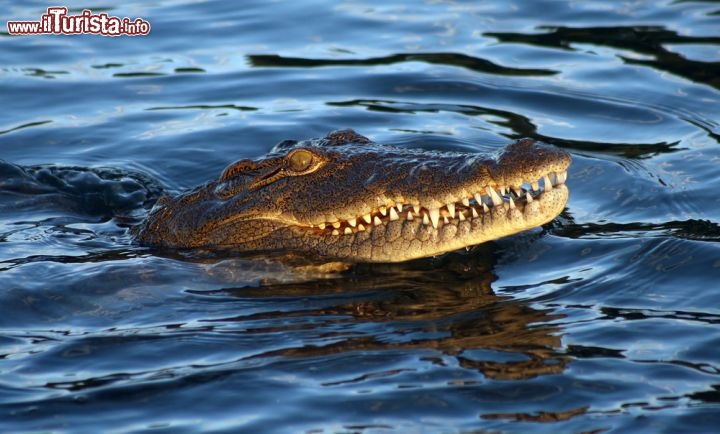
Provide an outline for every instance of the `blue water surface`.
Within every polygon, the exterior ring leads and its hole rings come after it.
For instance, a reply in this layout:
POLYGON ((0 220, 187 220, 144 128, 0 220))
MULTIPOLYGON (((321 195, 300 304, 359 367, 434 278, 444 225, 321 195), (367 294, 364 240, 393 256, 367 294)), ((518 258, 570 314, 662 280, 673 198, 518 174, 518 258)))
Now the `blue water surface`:
MULTIPOLYGON (((83 11, 148 20, 152 30, 148 36, 51 35, 15 36, 0 31, 0 160, 23 166, 105 168, 172 195, 217 177, 231 161, 264 155, 277 141, 325 136, 331 130, 350 127, 378 142, 437 150, 494 151, 515 138, 530 137, 562 147, 574 156, 568 179, 571 197, 564 213, 546 227, 460 252, 408 264, 360 266, 346 274, 303 273, 267 258, 162 256, 134 245, 127 224, 142 218, 143 209, 107 212, 69 207, 69 198, 28 189, 9 192, 0 178, 0 431, 59 433, 303 432, 307 433, 464 432, 715 432, 720 424, 720 3, 707 1, 492 1, 403 2, 155 1, 67 3, 72 15, 83 11)), ((52 4, 28 1, 2 6, 0 20, 38 20, 52 4)))

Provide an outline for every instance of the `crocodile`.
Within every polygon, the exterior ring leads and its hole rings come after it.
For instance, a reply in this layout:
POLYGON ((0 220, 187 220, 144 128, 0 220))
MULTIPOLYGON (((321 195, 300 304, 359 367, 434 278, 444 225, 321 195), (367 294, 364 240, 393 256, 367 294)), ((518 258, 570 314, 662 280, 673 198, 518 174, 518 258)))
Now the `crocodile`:
POLYGON ((566 151, 529 139, 515 140, 495 155, 427 150, 377 144, 352 130, 339 130, 323 138, 300 141, 286 140, 277 145, 265 156, 258 159, 243 159, 228 166, 217 179, 175 197, 161 196, 144 221, 133 230, 141 245, 178 249, 208 248, 244 252, 287 252, 311 258, 352 262, 400 262, 465 248, 546 224, 559 215, 565 207, 569 194, 565 183, 571 159, 566 151))

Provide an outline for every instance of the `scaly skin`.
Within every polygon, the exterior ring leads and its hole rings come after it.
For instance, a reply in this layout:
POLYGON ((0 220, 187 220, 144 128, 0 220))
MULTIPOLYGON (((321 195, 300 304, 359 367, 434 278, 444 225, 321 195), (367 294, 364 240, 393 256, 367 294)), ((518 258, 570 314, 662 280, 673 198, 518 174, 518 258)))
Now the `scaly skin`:
POLYGON ((281 142, 266 156, 257 160, 241 160, 227 167, 220 178, 174 198, 163 197, 136 231, 137 239, 144 245, 177 248, 208 248, 250 252, 292 252, 323 260, 339 260, 351 262, 396 262, 435 255, 506 236, 547 223, 563 210, 568 198, 568 191, 564 183, 571 156, 562 150, 525 139, 510 144, 495 159, 473 154, 425 151, 376 144, 351 130, 333 132, 323 139, 281 142))

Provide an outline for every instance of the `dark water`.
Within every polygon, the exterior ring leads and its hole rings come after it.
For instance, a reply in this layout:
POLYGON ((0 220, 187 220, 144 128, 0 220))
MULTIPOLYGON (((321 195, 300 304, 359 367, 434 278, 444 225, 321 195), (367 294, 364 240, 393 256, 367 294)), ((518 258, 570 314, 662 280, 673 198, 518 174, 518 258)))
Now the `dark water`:
MULTIPOLYGON (((363 432, 714 432, 720 423, 720 5, 715 1, 366 2, 124 2, 116 8, 89 1, 76 8, 148 20, 152 34, 134 37, 0 35, 0 159, 18 164, 109 168, 128 190, 101 187, 92 178, 79 177, 80 190, 57 194, 30 186, 0 193, 0 432, 363 432), (515 138, 529 136, 560 146, 574 154, 568 182, 572 196, 563 215, 541 230, 489 243, 471 251, 398 266, 362 266, 345 275, 300 274, 270 260, 239 258, 200 259, 156 255, 132 245, 126 226, 142 217, 141 203, 153 200, 153 188, 177 192, 213 178, 232 160, 261 155, 280 140, 314 137, 349 126, 379 142, 439 149, 494 150, 515 138), (98 199, 78 205, 72 195, 92 190, 98 199), (104 196, 120 202, 98 207, 104 196)), ((3 6, 2 20, 37 20, 51 3, 27 2, 3 6)))

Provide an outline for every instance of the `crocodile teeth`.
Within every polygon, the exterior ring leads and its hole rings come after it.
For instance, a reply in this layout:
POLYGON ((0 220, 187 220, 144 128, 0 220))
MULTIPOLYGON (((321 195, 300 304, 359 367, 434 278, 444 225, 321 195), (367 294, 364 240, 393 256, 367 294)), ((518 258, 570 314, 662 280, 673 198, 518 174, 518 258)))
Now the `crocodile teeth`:
POLYGON ((480 213, 490 213, 494 207, 501 206, 509 210, 531 203, 537 199, 538 193, 532 193, 532 191, 547 192, 559 185, 564 184, 567 179, 567 171, 562 172, 550 172, 534 182, 524 182, 520 185, 512 186, 486 186, 483 191, 474 192, 471 197, 466 197, 436 208, 424 208, 417 204, 394 202, 392 206, 381 206, 371 213, 343 221, 327 222, 316 224, 311 224, 309 228, 316 228, 322 231, 328 229, 332 235, 350 235, 354 233, 367 230, 368 225, 379 226, 388 222, 404 219, 411 221, 416 218, 421 218, 424 225, 432 225, 433 229, 438 229, 441 217, 445 225, 450 224, 453 219, 457 219, 461 222, 480 217, 480 213), (519 199, 521 205, 516 204, 519 199))
POLYGON ((455 218, 455 214, 456 208, 454 203, 450 203, 446 205, 446 206, 451 218, 455 218))
POLYGON ((560 184, 564 184, 567 178, 567 171, 556 174, 558 175, 557 176, 557 182, 560 184))
POLYGON ((494 206, 502 205, 503 201, 497 193, 492 187, 488 186, 487 188, 486 186, 486 191, 491 198, 494 206))
POLYGON ((544 186, 545 191, 549 191, 552 190, 552 183, 551 183, 549 178, 548 175, 543 176, 544 186))
POLYGON ((429 217, 431 221, 434 228, 437 229, 439 221, 440 215, 440 213, 439 208, 433 208, 428 211, 429 217))
POLYGON ((482 196, 479 191, 474 194, 474 198, 478 205, 482 203, 482 196))

